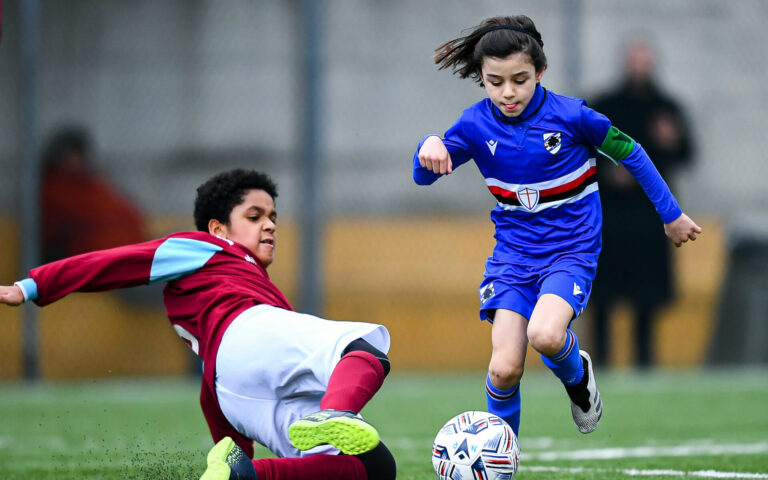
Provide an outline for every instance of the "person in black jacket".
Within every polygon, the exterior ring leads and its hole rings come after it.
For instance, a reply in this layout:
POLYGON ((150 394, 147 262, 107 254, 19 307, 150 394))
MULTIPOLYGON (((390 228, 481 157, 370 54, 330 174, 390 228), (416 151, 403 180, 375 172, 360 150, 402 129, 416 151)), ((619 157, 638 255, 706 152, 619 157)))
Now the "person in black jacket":
MULTIPOLYGON (((674 287, 670 249, 663 230, 658 224, 658 216, 639 185, 625 168, 612 166, 609 162, 597 162, 598 181, 604 218, 603 229, 603 247, 592 295, 595 339, 594 354, 596 363, 606 363, 610 336, 609 315, 617 302, 623 300, 629 303, 635 315, 635 344, 636 366, 649 367, 654 363, 652 329, 655 315, 658 309, 674 297, 674 287)), ((680 105, 658 85, 655 74, 655 54, 646 40, 635 40, 629 44, 626 53, 625 73, 619 84, 590 103, 595 110, 608 116, 628 134, 644 147, 663 178, 670 179, 679 168, 690 164, 693 156, 689 124, 680 105)))

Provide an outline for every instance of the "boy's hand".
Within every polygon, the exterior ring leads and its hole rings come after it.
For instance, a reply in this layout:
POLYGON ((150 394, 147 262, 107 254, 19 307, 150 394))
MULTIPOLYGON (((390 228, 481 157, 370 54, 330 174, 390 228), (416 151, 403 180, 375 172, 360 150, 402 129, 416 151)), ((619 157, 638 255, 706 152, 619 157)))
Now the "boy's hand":
POLYGON ((10 286, 0 286, 0 304, 5 304, 13 306, 18 306, 24 302, 24 296, 21 289, 15 285, 10 286))
POLYGON ((689 240, 695 241, 697 237, 702 231, 701 227, 694 223, 688 216, 683 213, 680 217, 671 222, 664 225, 666 235, 672 240, 676 247, 680 247, 681 245, 689 240))
POLYGON ((452 171, 452 163, 450 155, 448 151, 440 138, 436 136, 430 136, 425 140, 420 149, 418 155, 420 165, 428 170, 438 174, 450 174, 452 171))

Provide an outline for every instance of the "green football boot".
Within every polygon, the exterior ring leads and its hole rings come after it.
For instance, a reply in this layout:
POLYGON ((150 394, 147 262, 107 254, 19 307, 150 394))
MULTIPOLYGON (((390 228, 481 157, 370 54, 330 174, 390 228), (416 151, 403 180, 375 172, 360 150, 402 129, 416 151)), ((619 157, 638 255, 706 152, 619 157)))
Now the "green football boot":
POLYGON ((251 461, 241 448, 236 445, 232 438, 226 437, 216 444, 209 452, 207 458, 208 467, 200 479, 201 480, 258 480, 255 470, 251 461))
POLYGON ((300 450, 308 450, 316 446, 326 444, 331 445, 345 454, 356 455, 367 452, 375 448, 379 443, 379 434, 374 427, 350 411, 323 410, 304 417, 289 426, 289 437, 293 445, 300 450))

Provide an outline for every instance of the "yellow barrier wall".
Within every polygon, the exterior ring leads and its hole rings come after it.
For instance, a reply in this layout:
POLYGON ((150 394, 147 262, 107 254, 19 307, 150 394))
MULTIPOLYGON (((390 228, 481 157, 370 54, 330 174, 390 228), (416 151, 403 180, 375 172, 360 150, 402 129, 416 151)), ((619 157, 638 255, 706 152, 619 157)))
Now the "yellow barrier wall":
MULTIPOLYGON (((21 310, 17 308, 4 308, 0 305, 0 378, 19 378, 22 372, 21 321, 21 310)), ((16 222, 0 217, 0 284, 5 285, 9 284, 16 280, 19 268, 19 244, 18 227, 16 222)))
MULTIPOLYGON (((390 355, 396 369, 473 369, 486 367, 490 353, 490 325, 477 319, 477 290, 485 260, 493 248, 493 227, 487 218, 475 215, 464 218, 384 218, 338 219, 327 225, 324 261, 326 272, 326 316, 333 319, 370 321, 387 325, 394 341, 390 355)), ((40 310, 41 371, 46 378, 86 376, 170 374, 188 372, 190 353, 169 325, 163 311, 129 304, 114 293, 75 294, 40 310)), ((698 241, 676 251, 679 299, 662 312, 654 338, 660 365, 697 365, 704 359, 713 327, 713 314, 725 262, 723 232, 716 221, 704 221, 704 233, 698 241)), ((295 224, 280 220, 276 260, 269 273, 291 302, 296 302, 297 236, 295 224)), ((0 379, 21 377, 20 309, 0 308, 0 379)), ((0 256, 0 283, 7 284, 16 279, 18 251, 16 223, 0 219, 0 247, 6 255, 0 256)), ((620 307, 615 314, 613 363, 627 365, 631 360, 630 315, 620 307)), ((190 228, 182 219, 162 219, 153 226, 158 235, 190 228)), ((575 325, 580 335, 588 334, 591 326, 588 314, 575 325)), ((529 367, 540 366, 536 355, 529 355, 529 367)))
MULTIPOLYGON (((490 357, 490 324, 478 321, 477 310, 479 303, 476 292, 481 279, 485 260, 493 248, 493 225, 480 215, 467 218, 375 219, 343 219, 332 222, 328 231, 327 263, 328 267, 327 310, 330 318, 366 320, 384 324, 389 328, 393 341, 391 355, 394 365, 403 369, 462 368, 485 368, 490 357)), ((698 240, 674 251, 679 297, 660 313, 654 338, 658 364, 664 366, 688 366, 700 364, 706 355, 713 327, 713 314, 725 266, 725 248, 722 229, 716 220, 701 221, 704 233, 698 240)), ((613 313, 612 362, 620 366, 629 365, 632 357, 631 318, 625 307, 613 313)), ((580 335, 591 333, 591 319, 586 315, 574 323, 580 335)), ((542 365, 536 353, 529 349, 528 368, 542 365)), ((589 338, 581 341, 588 346, 589 338)))

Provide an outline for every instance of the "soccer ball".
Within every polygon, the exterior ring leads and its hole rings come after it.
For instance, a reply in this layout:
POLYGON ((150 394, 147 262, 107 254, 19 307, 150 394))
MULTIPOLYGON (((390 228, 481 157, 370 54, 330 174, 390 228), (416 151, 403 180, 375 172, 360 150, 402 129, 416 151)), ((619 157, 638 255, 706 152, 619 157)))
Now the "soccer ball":
POLYGON ((440 480, 511 480, 517 472, 520 453, 519 443, 511 427, 502 419, 486 412, 469 411, 460 414, 449 420, 439 431, 434 441, 432 451, 432 460, 433 466, 440 480))

